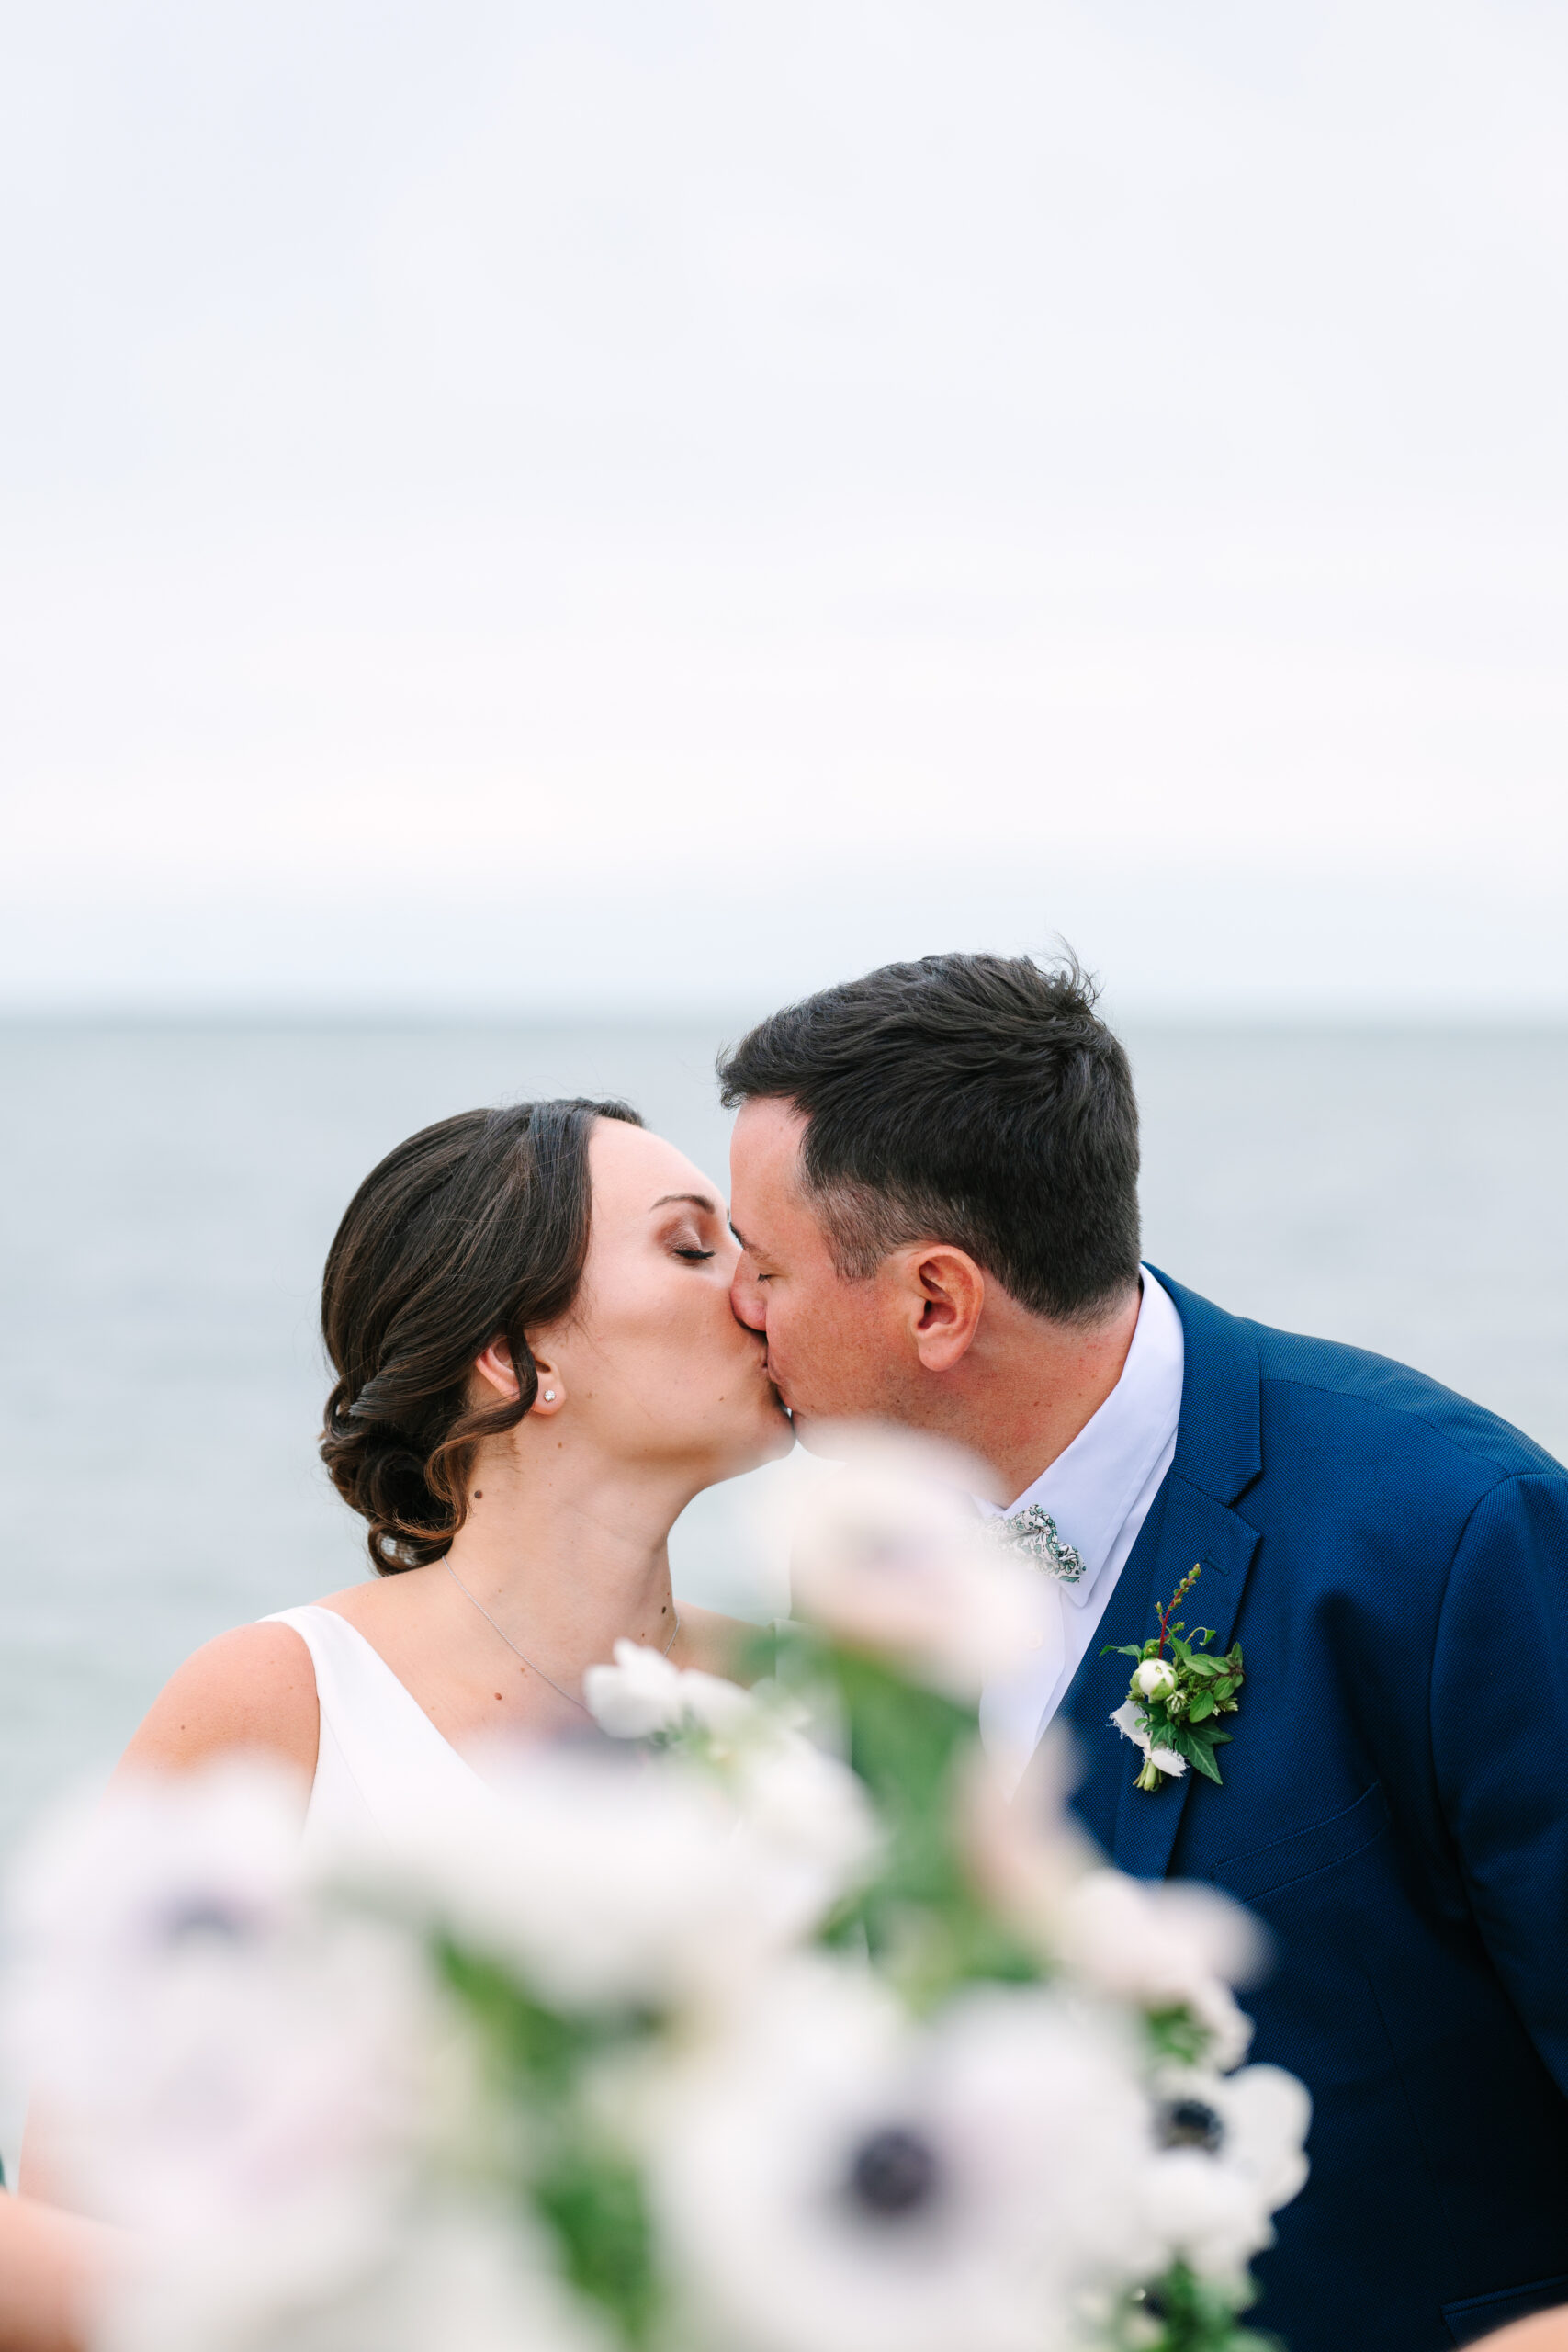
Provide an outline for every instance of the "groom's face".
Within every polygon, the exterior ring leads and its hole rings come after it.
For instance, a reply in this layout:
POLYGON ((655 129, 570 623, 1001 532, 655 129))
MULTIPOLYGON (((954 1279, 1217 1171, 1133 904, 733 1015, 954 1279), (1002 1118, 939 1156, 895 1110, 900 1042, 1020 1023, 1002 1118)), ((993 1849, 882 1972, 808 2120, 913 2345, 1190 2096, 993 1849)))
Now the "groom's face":
POLYGON ((731 1223, 742 1252, 730 1295, 737 1317, 766 1337, 768 1371, 806 1445, 811 1445, 811 1425, 863 1418, 900 1420, 910 1368, 895 1301, 876 1276, 852 1282, 839 1272, 825 1234, 799 1182, 799 1155, 806 1122, 788 1102, 763 1098, 745 1104, 737 1120, 731 1148, 731 1223))

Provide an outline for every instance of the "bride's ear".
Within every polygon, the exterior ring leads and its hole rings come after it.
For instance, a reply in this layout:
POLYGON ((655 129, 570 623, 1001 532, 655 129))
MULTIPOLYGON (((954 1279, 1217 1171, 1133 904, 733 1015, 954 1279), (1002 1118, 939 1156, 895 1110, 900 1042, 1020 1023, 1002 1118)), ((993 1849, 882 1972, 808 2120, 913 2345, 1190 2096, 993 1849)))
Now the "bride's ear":
POLYGON ((503 1336, 497 1336, 475 1360, 474 1373, 505 1402, 515 1402, 520 1393, 520 1386, 509 1343, 503 1336))
MULTIPOLYGON (((505 1402, 516 1401, 520 1394, 520 1385, 510 1345, 504 1336, 497 1336, 475 1361, 474 1371, 505 1402)), ((535 1356, 538 1385, 532 1410, 548 1417, 558 1410, 564 1398, 564 1387, 559 1376, 544 1358, 535 1356)))

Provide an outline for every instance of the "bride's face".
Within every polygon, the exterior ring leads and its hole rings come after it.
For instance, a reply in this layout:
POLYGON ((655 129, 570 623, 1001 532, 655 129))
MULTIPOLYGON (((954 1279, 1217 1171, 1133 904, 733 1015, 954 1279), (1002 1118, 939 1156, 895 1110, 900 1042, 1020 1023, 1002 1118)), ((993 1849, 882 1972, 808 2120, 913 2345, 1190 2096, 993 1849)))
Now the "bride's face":
POLYGON ((734 1475, 790 1451, 792 1429, 764 1371, 764 1343, 732 1313, 730 1289, 739 1256, 718 1189, 671 1144, 646 1130, 601 1119, 590 1136, 591 1230, 583 1278, 570 1315, 549 1332, 530 1334, 536 1357, 551 1370, 539 1385, 557 1388, 558 1435, 564 1439, 570 1424, 610 1458, 673 1468, 688 1465, 698 1486, 734 1475))

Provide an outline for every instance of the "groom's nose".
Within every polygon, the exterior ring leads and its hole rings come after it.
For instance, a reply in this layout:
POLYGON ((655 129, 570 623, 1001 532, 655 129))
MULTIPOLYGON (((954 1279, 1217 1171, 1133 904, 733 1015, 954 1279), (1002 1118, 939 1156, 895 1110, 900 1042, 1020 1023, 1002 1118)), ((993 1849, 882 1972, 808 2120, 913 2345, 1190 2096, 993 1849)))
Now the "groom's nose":
POLYGON ((738 1320, 750 1329, 758 1331, 765 1331, 766 1320, 763 1302, 764 1295, 747 1254, 742 1252, 731 1284, 730 1296, 732 1309, 738 1320))

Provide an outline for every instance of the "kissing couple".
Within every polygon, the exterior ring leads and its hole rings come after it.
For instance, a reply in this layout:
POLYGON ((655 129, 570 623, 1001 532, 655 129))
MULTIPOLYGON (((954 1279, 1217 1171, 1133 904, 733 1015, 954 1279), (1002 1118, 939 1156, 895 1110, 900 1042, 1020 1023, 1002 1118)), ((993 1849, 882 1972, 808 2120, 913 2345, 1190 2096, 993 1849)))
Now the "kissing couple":
POLYGON ((1082 1823, 1123 1871, 1212 1882, 1268 1923, 1274 1966, 1255 1997, 1256 2054, 1300 2075, 1314 2098, 1311 2179, 1259 2266, 1262 2319, 1300 2352, 1437 2352, 1568 2295, 1568 1475, 1517 1430, 1398 1363, 1239 1319, 1139 1261, 1137 1114, 1128 1061, 1075 965, 951 954, 886 967, 773 1014, 721 1060, 723 1099, 736 1109, 729 1198, 622 1103, 558 1100, 457 1115, 392 1150, 352 1200, 326 1261, 322 1326, 334 1369, 321 1451, 341 1496, 367 1521, 375 1580, 220 1637, 178 1670, 131 1745, 133 1765, 181 1770, 233 1747, 269 1749, 297 1770, 309 1838, 478 1787, 470 1758, 498 1729, 548 1736, 582 1724, 582 1675, 622 1638, 723 1671, 728 1627, 671 1598, 666 1539, 691 1497, 840 1423, 892 1423, 957 1444, 979 1468, 978 1510, 1011 1521, 1055 1599, 1054 1634, 995 1678, 981 1705, 987 1742, 1025 1753, 1056 1717, 1075 1731, 1082 1823), (1120 1645, 1141 1645, 1195 1565, 1214 1654, 1243 1645, 1247 1681, 1220 1780, 1191 1769, 1133 1712, 1120 1645))

